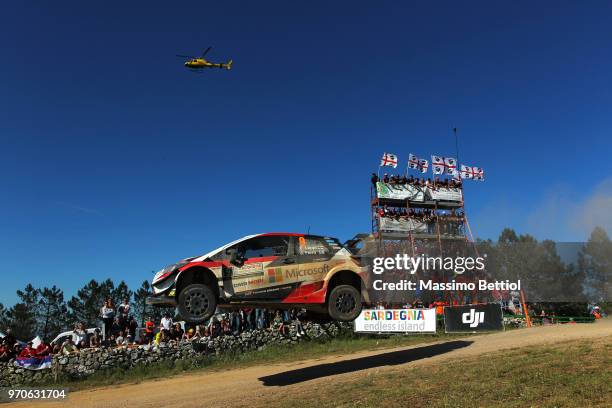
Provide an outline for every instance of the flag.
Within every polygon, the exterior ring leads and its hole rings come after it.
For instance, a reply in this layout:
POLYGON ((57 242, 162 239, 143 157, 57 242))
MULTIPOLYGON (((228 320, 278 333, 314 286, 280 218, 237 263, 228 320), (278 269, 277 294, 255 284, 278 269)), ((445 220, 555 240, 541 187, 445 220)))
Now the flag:
POLYGON ((456 176, 458 172, 457 171, 457 164, 455 159, 453 158, 444 158, 445 170, 446 175, 456 176))
POLYGON ((473 167, 474 173, 474 180, 484 181, 484 170, 481 168, 477 167, 473 167))
POLYGON ((484 181, 484 170, 481 168, 473 166, 469 166, 461 165, 461 177, 464 179, 471 179, 475 180, 484 181))
POLYGON ((466 179, 473 179, 474 174, 473 172, 473 168, 470 166, 466 166, 462 164, 461 167, 461 178, 466 179))
POLYGON ((418 170, 422 173, 426 173, 428 169, 429 162, 427 160, 418 158, 417 156, 410 153, 409 156, 408 168, 418 170))
POLYGON ((445 169, 445 165, 444 158, 442 157, 431 155, 432 161, 432 171, 434 175, 439 175, 443 174, 445 169))
POLYGON ((17 357, 14 362, 14 366, 24 368, 30 370, 38 370, 51 368, 52 364, 52 356, 46 356, 42 357, 17 357))
POLYGON ((384 153, 380 163, 380 166, 390 166, 394 168, 396 168, 398 163, 398 160, 396 155, 388 153, 384 153))

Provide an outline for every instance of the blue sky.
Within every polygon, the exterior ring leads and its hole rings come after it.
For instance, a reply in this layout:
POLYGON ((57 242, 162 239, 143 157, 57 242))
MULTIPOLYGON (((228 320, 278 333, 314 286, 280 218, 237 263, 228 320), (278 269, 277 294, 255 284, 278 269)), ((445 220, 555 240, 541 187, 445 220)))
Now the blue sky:
POLYGON ((495 238, 504 226, 558 240, 584 240, 594 222, 610 227, 612 174, 607 158, 612 154, 611 73, 612 4, 596 1, 583 8, 578 2, 437 3, 381 2, 198 2, 175 4, 150 2, 20 2, 1 6, 0 41, 3 57, 0 66, 0 243, 1 303, 13 304, 16 290, 31 282, 38 286, 59 285, 70 296, 89 279, 125 279, 133 288, 151 277, 151 271, 187 256, 200 254, 225 242, 253 232, 307 230, 346 239, 370 228, 368 179, 384 150, 400 155, 404 165, 410 152, 420 155, 455 155, 451 127, 459 127, 461 163, 485 167, 487 181, 466 185, 466 210, 477 237, 495 238), (211 45, 211 60, 235 59, 233 71, 187 72, 175 54, 194 54, 211 45), (601 219, 592 213, 603 208, 601 219))

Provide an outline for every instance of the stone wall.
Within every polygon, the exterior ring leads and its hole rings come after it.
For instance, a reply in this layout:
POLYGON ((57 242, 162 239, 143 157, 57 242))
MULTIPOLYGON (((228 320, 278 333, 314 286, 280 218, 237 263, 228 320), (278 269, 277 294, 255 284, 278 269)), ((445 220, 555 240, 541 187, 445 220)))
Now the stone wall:
POLYGON ((191 342, 161 344, 157 346, 140 346, 115 348, 87 349, 75 354, 54 356, 52 368, 38 371, 28 370, 14 366, 13 361, 6 363, 0 363, 0 387, 11 387, 29 385, 51 385, 58 379, 63 380, 85 378, 97 372, 112 369, 129 369, 136 366, 145 366, 161 363, 173 364, 180 360, 187 365, 198 365, 204 357, 258 350, 270 345, 296 344, 303 341, 325 341, 343 334, 352 333, 352 324, 333 322, 324 324, 304 323, 305 335, 298 335, 296 327, 290 326, 288 335, 282 335, 278 330, 272 329, 253 330, 236 335, 227 335, 212 339, 206 338, 191 342))

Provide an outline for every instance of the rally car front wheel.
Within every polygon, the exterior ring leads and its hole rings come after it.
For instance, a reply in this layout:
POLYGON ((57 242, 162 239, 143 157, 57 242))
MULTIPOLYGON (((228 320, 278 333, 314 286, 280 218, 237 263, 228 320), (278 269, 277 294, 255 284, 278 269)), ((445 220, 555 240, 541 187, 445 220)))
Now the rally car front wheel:
POLYGON ((362 305, 361 300, 361 295, 358 289, 351 285, 340 285, 333 288, 328 298, 328 309, 329 315, 332 319, 340 321, 353 321, 360 314, 362 305))
POLYGON ((194 283, 187 286, 179 293, 177 305, 180 316, 188 322, 196 324, 198 323, 202 323, 213 315, 215 311, 217 303, 214 292, 205 284, 194 283))

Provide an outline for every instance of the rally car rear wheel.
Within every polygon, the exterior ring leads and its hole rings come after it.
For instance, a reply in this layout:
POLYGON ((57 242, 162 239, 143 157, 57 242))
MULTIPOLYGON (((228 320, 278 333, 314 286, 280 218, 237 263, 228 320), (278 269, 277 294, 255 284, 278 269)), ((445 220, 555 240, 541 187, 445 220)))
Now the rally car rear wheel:
POLYGON ((202 323, 213 315, 217 304, 214 292, 206 285, 197 283, 186 286, 180 293, 178 297, 178 309, 179 313, 184 319, 190 323, 202 323))
POLYGON ((329 315, 332 319, 340 321, 353 321, 361 313, 361 296, 359 291, 353 285, 340 285, 333 288, 328 299, 328 309, 329 315))

